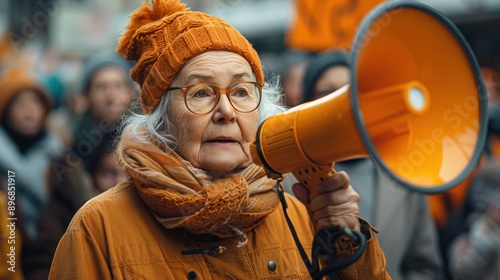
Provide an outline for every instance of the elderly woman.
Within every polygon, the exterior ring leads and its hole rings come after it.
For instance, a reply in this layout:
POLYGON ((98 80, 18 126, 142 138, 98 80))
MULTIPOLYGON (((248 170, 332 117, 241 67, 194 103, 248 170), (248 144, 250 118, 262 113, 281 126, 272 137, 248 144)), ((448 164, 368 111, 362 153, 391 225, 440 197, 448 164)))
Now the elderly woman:
MULTIPOLYGON (((97 279, 307 279, 311 277, 289 229, 275 189, 276 181, 268 178, 262 168, 252 163, 250 148, 260 120, 283 110, 277 103, 280 98, 276 87, 264 87, 264 79, 258 55, 245 38, 235 29, 220 19, 203 13, 190 11, 175 0, 163 0, 143 5, 131 15, 131 21, 119 43, 118 50, 126 59, 138 61, 130 73, 141 86, 141 104, 145 114, 130 117, 117 149, 118 160, 130 179, 93 199, 79 210, 59 244, 51 269, 50 278, 97 279)), ((307 189, 296 184, 295 194, 302 202, 286 195, 287 212, 306 251, 311 252, 315 231, 337 225, 362 231, 368 240, 366 248, 359 260, 338 273, 341 279, 390 279, 385 270, 385 259, 371 227, 358 217, 358 196, 353 190, 345 173, 338 173, 318 186, 318 195, 309 199, 307 189)), ((333 240, 337 247, 335 259, 341 261, 357 250, 355 244, 333 240)), ((328 256, 321 256, 322 264, 329 264, 328 256)))

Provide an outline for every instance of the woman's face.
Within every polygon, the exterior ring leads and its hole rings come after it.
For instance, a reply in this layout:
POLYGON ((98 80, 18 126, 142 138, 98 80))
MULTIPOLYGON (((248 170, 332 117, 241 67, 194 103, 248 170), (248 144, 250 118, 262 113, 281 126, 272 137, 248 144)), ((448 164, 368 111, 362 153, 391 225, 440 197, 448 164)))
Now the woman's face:
POLYGON ((94 171, 93 176, 95 185, 99 191, 103 192, 119 183, 127 180, 127 175, 119 165, 114 155, 110 154, 104 154, 101 158, 97 166, 94 171))
POLYGON ((8 112, 7 119, 13 129, 14 129, 20 133, 27 135, 33 135, 39 132, 43 128, 45 117, 46 109, 41 98, 39 96, 34 90, 28 89, 29 90, 24 90, 16 96, 12 102, 8 112))
POLYGON ((318 99, 327 95, 337 90, 346 84, 350 83, 350 71, 348 67, 343 65, 338 65, 329 68, 321 75, 317 81, 315 86, 313 95, 312 100, 318 99))
POLYGON ((97 71, 92 78, 88 94, 91 113, 97 120, 106 119, 114 122, 118 120, 125 111, 132 96, 132 89, 128 81, 127 74, 121 68, 113 66, 108 66, 97 71))
MULTIPOLYGON (((219 102, 213 111, 204 115, 197 115, 190 112, 185 105, 183 95, 181 90, 168 91, 168 94, 172 94, 168 109, 168 115, 172 125, 171 130, 178 142, 177 153, 197 167, 212 172, 217 178, 235 169, 248 166, 252 160, 249 149, 249 145, 254 139, 258 124, 258 110, 248 113, 241 113, 234 110, 226 94, 221 94, 219 102)), ((208 83, 224 89, 234 83, 239 82, 252 81, 253 74, 249 63, 241 56, 231 52, 219 51, 211 51, 199 55, 188 61, 178 73, 171 86, 180 87, 201 83, 208 83)))

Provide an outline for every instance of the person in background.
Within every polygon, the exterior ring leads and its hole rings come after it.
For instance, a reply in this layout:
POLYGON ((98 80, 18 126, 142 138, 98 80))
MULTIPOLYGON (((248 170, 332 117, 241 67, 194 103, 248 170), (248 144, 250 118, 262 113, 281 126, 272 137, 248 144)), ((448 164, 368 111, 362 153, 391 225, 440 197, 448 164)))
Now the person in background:
POLYGON ((112 187, 116 186, 118 183, 126 181, 128 177, 121 167, 119 165, 114 154, 114 142, 111 138, 103 142, 96 151, 96 156, 87 168, 88 171, 91 175, 94 187, 100 192, 106 191, 112 187))
POLYGON ((9 169, 17 174, 16 187, 16 199, 22 208, 28 236, 27 240, 34 239, 36 235, 36 230, 41 210, 47 201, 49 191, 46 183, 45 176, 50 160, 63 153, 63 145, 59 138, 48 132, 45 128, 45 120, 52 107, 52 102, 50 96, 35 76, 23 69, 12 69, 0 75, 0 146, 2 150, 0 157, 0 171, 6 175, 9 169))
POLYGON ((51 198, 44 209, 41 216, 36 240, 33 246, 33 251, 25 262, 30 268, 25 274, 27 280, 48 279, 51 264, 58 243, 76 212, 90 199, 118 184, 127 180, 126 174, 120 167, 114 155, 114 142, 108 135, 94 150, 93 155, 88 161, 89 165, 75 164, 69 154, 52 161, 48 181, 52 188, 51 198))
MULTIPOLYGON (((243 35, 222 19, 200 12, 192 11, 176 0, 159 0, 145 3, 130 16, 131 20, 119 42, 117 51, 127 59, 137 62, 131 71, 131 77, 140 84, 142 113, 129 116, 117 147, 117 160, 131 179, 93 198, 78 211, 57 247, 49 279, 302 279, 311 278, 287 224, 276 189, 277 181, 267 177, 263 168, 253 163, 250 151, 260 121, 286 109, 280 103, 279 85, 265 86, 263 72, 258 54, 243 35)), ((307 188, 299 184, 294 188, 297 199, 285 194, 288 214, 305 249, 311 253, 315 232, 335 226, 342 226, 359 232, 367 239, 366 248, 356 262, 338 272, 340 279, 391 279, 385 270, 385 260, 372 227, 358 216, 357 195, 349 184, 348 174, 340 172, 319 184, 324 189, 310 200, 307 188)), ((330 241, 337 246, 334 257, 342 260, 355 253, 357 244, 344 237, 330 241)), ((320 251, 323 264, 328 264, 330 255, 320 251)))
POLYGON ((283 56, 284 64, 282 72, 283 72, 283 78, 282 85, 284 96, 285 101, 285 105, 289 107, 293 107, 301 103, 302 95, 302 83, 305 70, 307 62, 310 56, 309 54, 295 51, 287 51, 283 56))
POLYGON ((481 169, 473 179, 468 191, 464 206, 461 210, 460 220, 462 227, 462 232, 451 243, 447 253, 450 275, 451 279, 464 280, 480 279, 485 280, 500 279, 500 162, 492 162, 481 169))
MULTIPOLYGON (((46 174, 50 161, 63 153, 63 145, 60 139, 45 129, 45 121, 49 112, 52 108, 52 102, 50 96, 34 74, 25 69, 16 68, 6 70, 0 76, 0 173, 5 176, 10 172, 15 174, 15 180, 16 226, 19 232, 18 236, 23 244, 21 253, 17 259, 18 268, 30 269, 23 263, 32 250, 32 243, 36 237, 40 214, 48 199, 50 191, 46 181, 46 174)), ((4 181, 4 185, 8 184, 4 181)))
MULTIPOLYGON (((437 232, 428 209, 427 197, 423 194, 412 191, 400 185, 390 178, 377 167, 371 158, 363 158, 334 163, 334 169, 338 171, 345 171, 350 175, 352 187, 360 194, 360 215, 373 225, 379 230, 379 241, 387 260, 387 270, 394 279, 443 279, 443 267, 439 252, 437 232)), ((351 79, 350 66, 351 62, 350 53, 339 50, 332 50, 318 55, 309 61, 305 72, 303 84, 303 102, 308 102, 325 96, 350 83, 351 79)))
POLYGON ((87 100, 88 108, 76 123, 73 129, 73 143, 72 148, 80 156, 82 160, 87 161, 87 157, 92 154, 92 150, 99 144, 106 135, 116 133, 120 118, 125 114, 131 103, 134 95, 134 85, 128 74, 129 68, 128 64, 121 58, 114 54, 102 53, 88 59, 83 81, 83 87, 82 91, 87 100))
POLYGON ((488 134, 486 146, 486 154, 489 160, 500 161, 500 73, 492 68, 482 67, 482 76, 483 76, 487 92, 488 100, 488 112, 489 116, 488 123, 488 134))

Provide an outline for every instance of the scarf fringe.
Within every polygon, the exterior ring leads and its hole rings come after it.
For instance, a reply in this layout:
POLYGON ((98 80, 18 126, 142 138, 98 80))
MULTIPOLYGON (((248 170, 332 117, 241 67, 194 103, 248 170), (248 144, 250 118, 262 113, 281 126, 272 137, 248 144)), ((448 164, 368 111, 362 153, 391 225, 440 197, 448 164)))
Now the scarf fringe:
POLYGON ((237 247, 239 248, 245 246, 248 242, 248 238, 246 234, 242 231, 233 226, 229 225, 229 228, 235 232, 237 236, 241 237, 245 240, 242 241, 238 241, 237 247))

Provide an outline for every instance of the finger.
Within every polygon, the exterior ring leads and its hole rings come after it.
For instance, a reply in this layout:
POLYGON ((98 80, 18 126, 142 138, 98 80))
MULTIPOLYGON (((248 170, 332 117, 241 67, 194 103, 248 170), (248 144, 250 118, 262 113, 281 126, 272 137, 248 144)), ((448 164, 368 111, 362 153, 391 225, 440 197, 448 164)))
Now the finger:
POLYGON ((306 205, 307 208, 309 208, 310 201, 309 200, 309 190, 303 185, 299 183, 296 183, 292 185, 292 190, 296 198, 305 205, 306 205))
POLYGON ((334 226, 338 226, 345 227, 358 231, 360 230, 359 220, 357 215, 352 214, 348 214, 350 215, 345 215, 340 217, 338 216, 332 216, 320 219, 314 223, 316 231, 318 231, 322 229, 329 228, 334 226))
POLYGON ((328 217, 337 216, 353 215, 358 216, 359 214, 359 209, 355 203, 349 203, 349 204, 337 206, 328 206, 321 209, 313 212, 314 213, 312 219, 315 222, 328 217))
POLYGON ((340 171, 336 173, 331 177, 325 180, 320 184, 317 186, 318 190, 318 195, 322 194, 323 193, 334 191, 338 189, 347 188, 349 185, 350 179, 347 173, 343 171, 340 171))
POLYGON ((313 198, 310 202, 310 209, 313 211, 317 211, 325 207, 332 206, 340 206, 352 203, 357 204, 359 201, 359 195, 349 184, 346 188, 339 189, 326 193, 324 193, 313 198))

